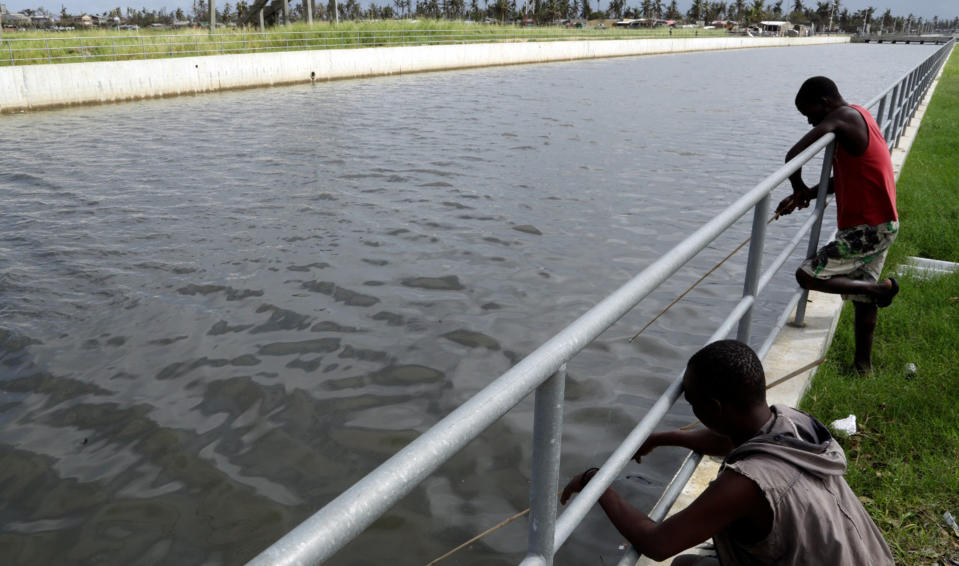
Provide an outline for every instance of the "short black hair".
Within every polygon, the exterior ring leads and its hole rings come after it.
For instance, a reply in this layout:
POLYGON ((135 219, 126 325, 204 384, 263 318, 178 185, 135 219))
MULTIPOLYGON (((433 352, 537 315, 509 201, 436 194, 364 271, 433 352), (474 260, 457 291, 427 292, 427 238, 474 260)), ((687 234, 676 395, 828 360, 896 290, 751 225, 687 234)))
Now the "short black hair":
POLYGON ((809 104, 818 102, 823 97, 835 99, 841 98, 837 85, 829 78, 822 76, 816 76, 808 79, 802 84, 796 96, 795 103, 797 107, 803 104, 809 104))
POLYGON ((709 397, 723 402, 730 403, 740 408, 747 408, 765 401, 765 373, 758 356, 747 344, 734 340, 722 340, 708 344, 691 357, 687 365, 687 370, 696 381, 697 389, 709 397))

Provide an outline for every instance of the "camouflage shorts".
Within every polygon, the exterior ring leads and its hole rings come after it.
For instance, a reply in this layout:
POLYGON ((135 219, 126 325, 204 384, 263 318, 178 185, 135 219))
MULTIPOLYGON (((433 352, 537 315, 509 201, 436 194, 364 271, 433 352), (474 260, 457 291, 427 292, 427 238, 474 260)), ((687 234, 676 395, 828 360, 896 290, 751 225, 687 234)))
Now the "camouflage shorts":
MULTIPOLYGON (((875 282, 879 279, 888 250, 898 234, 899 222, 894 221, 874 226, 860 225, 838 231, 835 239, 819 249, 816 255, 802 263, 800 269, 818 279, 829 279, 839 276, 875 282)), ((862 295, 847 296, 843 295, 844 299, 862 302, 873 302, 873 299, 862 295)))

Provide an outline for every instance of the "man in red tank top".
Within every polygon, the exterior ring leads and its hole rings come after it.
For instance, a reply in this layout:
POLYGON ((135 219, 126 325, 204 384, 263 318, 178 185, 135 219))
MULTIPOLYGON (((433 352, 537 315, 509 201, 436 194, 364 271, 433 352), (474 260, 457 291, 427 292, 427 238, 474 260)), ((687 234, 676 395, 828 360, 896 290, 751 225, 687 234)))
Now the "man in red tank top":
MULTIPOLYGON (((855 369, 862 373, 870 370, 873 338, 879 307, 889 306, 900 288, 895 278, 879 279, 886 254, 898 231, 895 180, 887 145, 876 122, 865 108, 848 104, 840 94, 834 82, 825 77, 813 77, 804 82, 796 96, 795 105, 813 127, 786 153, 787 162, 827 133, 835 133, 837 143, 829 192, 836 194, 838 229, 836 238, 803 263, 796 272, 797 281, 805 289, 837 294, 853 301, 855 306, 855 369)), ((817 190, 806 186, 799 170, 789 178, 794 192, 779 204, 776 214, 784 215, 805 207, 817 196, 817 190)))

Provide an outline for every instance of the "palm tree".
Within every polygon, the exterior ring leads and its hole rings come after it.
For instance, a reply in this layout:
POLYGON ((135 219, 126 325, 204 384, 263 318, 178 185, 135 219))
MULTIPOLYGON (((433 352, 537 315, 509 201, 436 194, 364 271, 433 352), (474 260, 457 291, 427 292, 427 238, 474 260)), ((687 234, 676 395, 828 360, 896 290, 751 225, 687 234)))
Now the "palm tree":
POLYGON ((781 19, 782 12, 782 8, 783 0, 779 0, 773 5, 772 12, 777 19, 781 19))
POLYGON ((651 18, 653 8, 652 4, 652 0, 643 0, 641 4, 640 11, 642 18, 651 18))
POLYGON ((748 18, 750 21, 750 23, 757 23, 764 20, 765 14, 763 0, 753 0, 753 3, 750 9, 748 18))
POLYGON ((833 19, 833 15, 839 13, 840 7, 840 0, 833 0, 832 8, 830 12, 829 19, 828 28, 830 31, 834 28, 832 26, 833 19))
POLYGON ((745 0, 735 0, 736 18, 738 22, 743 23, 744 22, 745 0))
POLYGON ((677 0, 671 0, 666 12, 666 18, 672 20, 676 20, 681 19, 682 15, 678 8, 677 0))
POLYGON ((693 21, 699 21, 703 19, 704 11, 704 4, 706 0, 694 0, 687 14, 687 18, 693 21))
POLYGON ((887 9, 883 14, 880 20, 880 28, 879 33, 881 34, 883 33, 888 22, 892 19, 891 10, 887 9))
POLYGON ((728 9, 727 5, 725 1, 719 1, 711 4, 711 10, 713 13, 712 19, 720 20, 724 20, 728 18, 728 9))

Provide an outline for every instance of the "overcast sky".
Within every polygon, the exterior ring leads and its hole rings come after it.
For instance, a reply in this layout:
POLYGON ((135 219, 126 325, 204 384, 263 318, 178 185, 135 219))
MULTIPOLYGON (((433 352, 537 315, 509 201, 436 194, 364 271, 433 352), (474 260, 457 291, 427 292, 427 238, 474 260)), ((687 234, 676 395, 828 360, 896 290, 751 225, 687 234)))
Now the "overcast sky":
MULTIPOLYGON (((0 0, 9 10, 14 12, 27 8, 36 8, 41 6, 54 13, 59 13, 61 6, 65 6, 70 13, 101 13, 117 7, 127 7, 157 9, 164 7, 171 11, 178 7, 191 12, 193 0, 0 0)), ((935 16, 950 20, 959 16, 959 1, 955 0, 841 0, 841 6, 852 12, 874 6, 880 14, 889 8, 895 16, 906 16, 911 13, 917 17, 930 19, 935 16)), ((692 0, 678 0, 678 6, 684 13, 689 7, 692 0)), ((637 7, 641 4, 641 0, 626 0, 626 6, 637 7)), ((380 5, 392 5, 392 0, 371 0, 380 5)), ((816 0, 802 0, 806 6, 816 6, 816 0)), ((794 0, 784 0, 784 7, 791 6, 794 0)), ((365 6, 370 4, 370 0, 359 0, 365 6)), ((608 0, 599 0, 602 7, 606 6, 608 0)), ((219 7, 228 0, 216 0, 219 7)), ((229 0, 230 4, 235 5, 237 0, 229 0)), ((291 5, 301 0, 290 0, 291 5)), ((668 0, 663 1, 668 4, 668 0)))

